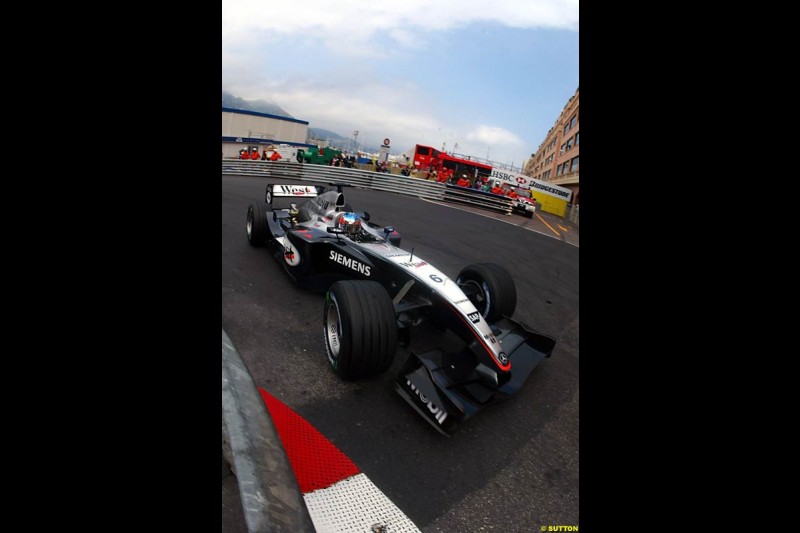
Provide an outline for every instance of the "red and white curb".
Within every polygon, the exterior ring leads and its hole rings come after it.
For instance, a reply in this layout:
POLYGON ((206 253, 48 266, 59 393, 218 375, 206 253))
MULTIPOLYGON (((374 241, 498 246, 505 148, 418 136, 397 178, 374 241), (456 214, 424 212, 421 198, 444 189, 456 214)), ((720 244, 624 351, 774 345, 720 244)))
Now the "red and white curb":
POLYGON ((259 389, 286 452, 317 533, 349 532, 380 533, 419 533, 420 531, 409 518, 386 497, 358 468, 354 463, 309 423, 288 407, 263 389, 259 389))

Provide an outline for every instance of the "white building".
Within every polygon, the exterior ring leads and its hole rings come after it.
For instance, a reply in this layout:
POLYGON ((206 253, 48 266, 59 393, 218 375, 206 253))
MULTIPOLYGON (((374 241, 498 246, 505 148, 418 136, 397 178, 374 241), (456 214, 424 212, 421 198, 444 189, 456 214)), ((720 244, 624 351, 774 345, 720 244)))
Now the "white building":
POLYGON ((222 158, 237 158, 240 150, 247 149, 251 152, 254 147, 261 153, 268 145, 286 145, 297 148, 316 148, 316 145, 306 144, 309 122, 291 118, 251 111, 228 108, 222 108, 222 158))

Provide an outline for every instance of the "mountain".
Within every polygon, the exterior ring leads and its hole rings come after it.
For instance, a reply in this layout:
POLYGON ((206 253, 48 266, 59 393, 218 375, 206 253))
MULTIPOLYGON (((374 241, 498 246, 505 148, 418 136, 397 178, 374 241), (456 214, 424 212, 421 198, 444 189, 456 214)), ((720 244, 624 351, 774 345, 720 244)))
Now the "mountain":
POLYGON ((279 116, 290 118, 295 118, 276 104, 262 100, 248 101, 223 91, 222 94, 222 107, 241 110, 251 111, 279 116))
POLYGON ((328 140, 332 142, 337 141, 347 141, 349 140, 352 144, 352 139, 349 139, 339 134, 329 130, 318 128, 308 127, 308 136, 311 137, 322 140, 328 140))
MULTIPOLYGON (((286 112, 276 104, 260 100, 253 101, 245 100, 224 91, 222 93, 222 107, 241 110, 257 112, 290 118, 296 118, 286 112)), ((328 141, 329 145, 334 148, 347 151, 353 151, 355 144, 353 137, 343 136, 335 132, 325 129, 309 127, 307 131, 307 142, 314 144, 314 140, 328 141)), ((359 149, 376 154, 380 149, 377 147, 370 147, 359 145, 359 149)), ((310 120, 304 117, 300 120, 310 120)))
POLYGON ((318 128, 310 128, 309 126, 307 136, 309 140, 314 140, 327 141, 331 147, 342 150, 352 150, 354 146, 354 141, 352 138, 348 138, 329 130, 318 128))
MULTIPOLYGON (((314 140, 327 141, 331 147, 342 150, 349 151, 353 151, 356 144, 353 138, 344 136, 330 130, 308 127, 308 136, 309 142, 313 144, 314 140)), ((369 146, 358 144, 359 150, 371 153, 377 153, 380 149, 379 147, 369 146)))

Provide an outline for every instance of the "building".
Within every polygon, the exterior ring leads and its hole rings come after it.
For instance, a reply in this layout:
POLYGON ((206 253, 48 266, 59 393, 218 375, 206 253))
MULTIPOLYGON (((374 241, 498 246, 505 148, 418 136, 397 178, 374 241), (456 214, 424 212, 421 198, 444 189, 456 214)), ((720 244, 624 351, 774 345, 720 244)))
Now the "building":
POLYGON ((316 145, 307 144, 308 122, 292 118, 250 111, 222 107, 222 158, 236 158, 242 148, 251 151, 255 147, 260 154, 262 149, 269 145, 277 145, 284 144, 301 148, 316 148, 316 145))
POLYGON ((572 202, 575 206, 579 204, 579 88, 575 94, 570 98, 552 127, 534 155, 525 165, 524 173, 538 180, 546 181, 569 189, 573 191, 572 202))

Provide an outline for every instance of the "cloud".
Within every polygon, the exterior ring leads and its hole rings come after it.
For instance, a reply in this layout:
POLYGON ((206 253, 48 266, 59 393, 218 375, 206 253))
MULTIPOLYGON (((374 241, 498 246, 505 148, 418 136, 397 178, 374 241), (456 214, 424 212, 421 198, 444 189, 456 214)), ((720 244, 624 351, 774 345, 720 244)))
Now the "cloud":
MULTIPOLYGON (((533 122, 512 125, 508 113, 496 107, 523 96, 507 93, 503 80, 514 73, 513 67, 499 70, 496 57, 478 58, 457 53, 464 49, 464 39, 483 39, 480 46, 491 47, 504 38, 507 29, 565 30, 578 36, 578 0, 494 0, 490 2, 474 0, 408 0, 401 2, 350 0, 308 0, 301 3, 266 3, 261 0, 222 0, 222 90, 246 100, 264 100, 274 102, 296 118, 309 121, 309 127, 332 130, 345 136, 359 129, 358 143, 378 147, 386 136, 392 140, 392 152, 405 150, 417 143, 452 150, 481 157, 491 151, 491 160, 520 163, 542 142, 541 135, 532 132, 533 122), (490 91, 476 91, 481 84, 457 77, 461 72, 447 69, 452 65, 465 65, 482 72, 499 75, 490 91)), ((552 104, 554 121, 563 102, 552 104)), ((534 42, 517 34, 517 44, 534 42)), ((550 127, 536 122, 537 129, 550 127)), ((545 69, 540 61, 535 68, 545 69)))
POLYGON ((512 133, 502 128, 482 125, 471 131, 466 134, 466 140, 480 144, 497 145, 503 144, 516 145, 522 145, 523 141, 518 137, 512 133))
POLYGON ((362 0, 307 0, 299 4, 288 2, 273 2, 265 3, 261 0, 222 0, 222 34, 223 48, 249 47, 258 31, 274 37, 299 34, 310 35, 333 48, 364 53, 366 44, 379 37, 388 36, 399 46, 414 48, 426 35, 446 31, 473 23, 492 23, 517 28, 544 28, 577 30, 579 19, 578 0, 538 0, 534 1, 496 0, 489 2, 482 0, 405 0, 401 2, 366 2, 362 0))

